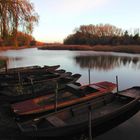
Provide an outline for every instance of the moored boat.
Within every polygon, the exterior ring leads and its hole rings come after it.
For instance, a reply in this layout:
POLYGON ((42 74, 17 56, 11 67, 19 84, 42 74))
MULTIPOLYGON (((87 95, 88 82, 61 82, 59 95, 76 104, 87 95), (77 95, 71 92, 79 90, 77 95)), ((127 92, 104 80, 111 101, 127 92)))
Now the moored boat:
POLYGON ((37 79, 38 80, 41 78, 50 77, 48 76, 58 75, 62 74, 66 72, 64 69, 60 69, 58 70, 49 70, 41 71, 38 73, 39 72, 35 72, 31 73, 33 72, 25 73, 17 73, 14 75, 12 75, 6 74, 2 76, 1 74, 0 79, 0 85, 5 85, 6 82, 8 84, 13 83, 18 83, 22 82, 20 83, 26 82, 30 79, 29 78, 33 80, 37 79))
MULTIPOLYGON (((4 90, 6 91, 2 90, 4 91, 1 90, 0 95, 0 102, 4 102, 13 103, 29 99, 34 98, 40 96, 46 95, 52 92, 52 90, 53 92, 56 86, 56 82, 59 86, 58 85, 58 90, 60 90, 64 88, 65 88, 66 84, 71 84, 69 83, 77 84, 77 80, 82 76, 79 74, 73 74, 73 75, 65 77, 62 77, 55 82, 55 81, 53 82, 41 83, 34 85, 35 87, 28 86, 30 87, 26 88, 28 87, 23 88, 25 87, 22 88, 24 94, 16 94, 14 89, 12 86, 11 88, 9 87, 4 90)), ((21 88, 17 89, 18 90, 21 90, 19 89, 21 88)), ((15 91, 17 92, 19 91, 15 91)))
POLYGON ((10 80, 11 82, 11 80, 19 82, 18 81, 20 80, 18 79, 23 80, 30 76, 35 76, 33 77, 38 76, 38 77, 41 76, 49 74, 56 73, 57 73, 57 70, 59 73, 59 70, 56 69, 60 67, 60 65, 53 65, 55 66, 42 67, 30 69, 26 68, 24 69, 26 70, 22 69, 18 71, 17 69, 14 73, 14 71, 9 71, 5 73, 0 73, 0 81, 6 81, 10 80))
POLYGON ((42 67, 38 66, 32 66, 20 67, 7 69, 7 71, 0 72, 0 77, 1 75, 10 74, 11 75, 19 72, 22 73, 37 72, 41 71, 42 69, 42 71, 45 70, 54 70, 59 68, 60 66, 61 65, 57 65, 49 66, 46 65, 42 67))
POLYGON ((84 102, 103 95, 108 93, 109 92, 110 92, 116 88, 116 84, 110 82, 104 81, 105 82, 101 82, 83 86, 77 86, 73 84, 69 84, 62 90, 58 91, 58 93, 53 92, 48 95, 43 96, 35 98, 21 102, 17 103, 11 105, 12 110, 18 115, 27 115, 40 113, 54 110, 56 107, 56 95, 57 97, 57 107, 58 109, 62 108, 79 103, 84 102))
POLYGON ((88 130, 89 124, 89 117, 90 119, 91 117, 90 123, 91 121, 90 125, 94 133, 99 130, 102 129, 111 122, 113 123, 114 121, 124 117, 127 113, 133 111, 138 105, 139 107, 139 98, 135 98, 125 97, 119 94, 115 94, 109 93, 108 94, 90 101, 80 104, 69 107, 64 109, 57 112, 42 116, 26 122, 18 123, 18 125, 23 135, 27 136, 46 137, 51 138, 55 138, 73 136, 77 134, 81 134, 88 130), (90 113, 90 117, 89 116, 90 113))
POLYGON ((57 72, 51 72, 53 73, 48 73, 41 75, 38 76, 37 74, 37 76, 33 75, 31 75, 23 79, 17 80, 14 79, 10 80, 11 79, 7 80, 3 80, 0 84, 0 87, 3 87, 14 86, 18 84, 21 84, 22 86, 26 85, 30 85, 31 83, 31 79, 33 83, 37 83, 44 82, 52 80, 58 79, 62 77, 71 76, 72 73, 70 72, 59 73, 57 72))

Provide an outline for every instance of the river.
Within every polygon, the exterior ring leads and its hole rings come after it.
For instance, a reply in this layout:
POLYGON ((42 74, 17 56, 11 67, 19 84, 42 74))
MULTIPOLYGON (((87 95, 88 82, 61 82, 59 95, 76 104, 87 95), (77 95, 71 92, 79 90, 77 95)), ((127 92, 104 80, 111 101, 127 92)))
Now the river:
MULTIPOLYGON (((58 65, 59 63, 61 69, 66 69, 64 70, 71 71, 74 75, 75 73, 79 73, 82 75, 79 81, 82 84, 87 84, 89 81, 89 70, 90 72, 90 80, 91 82, 108 81, 115 82, 116 80, 116 76, 118 76, 119 82, 119 90, 121 90, 134 86, 140 86, 140 55, 138 54, 117 53, 109 52, 104 52, 82 51, 66 51, 54 50, 56 51, 48 50, 39 50, 36 48, 30 48, 32 49, 12 50, 4 51, 0 52, 0 57, 6 59, 8 68, 12 68, 17 67, 35 65, 43 66, 46 65, 58 65)), ((113 140, 125 140, 123 139, 132 140, 136 140, 140 138, 140 132, 139 134, 140 126, 140 112, 139 112, 131 118, 120 125, 101 135, 93 139, 100 140, 106 140, 104 139, 113 140)))

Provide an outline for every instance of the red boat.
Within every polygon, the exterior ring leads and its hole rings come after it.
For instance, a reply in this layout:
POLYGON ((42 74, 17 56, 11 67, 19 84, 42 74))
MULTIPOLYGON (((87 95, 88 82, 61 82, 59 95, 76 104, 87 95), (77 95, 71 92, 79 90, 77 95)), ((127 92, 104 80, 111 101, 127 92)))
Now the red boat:
POLYGON ((27 115, 39 113, 56 109, 56 105, 58 109, 63 108, 67 106, 73 105, 79 103, 84 102, 103 95, 109 92, 111 92, 116 88, 116 84, 110 82, 104 81, 105 82, 100 82, 92 84, 81 86, 77 86, 73 84, 70 84, 66 86, 67 87, 62 90, 58 91, 57 95, 55 92, 50 94, 32 99, 24 101, 17 103, 11 105, 13 111, 18 115, 27 115), (57 105, 56 102, 56 96, 57 98, 57 105))

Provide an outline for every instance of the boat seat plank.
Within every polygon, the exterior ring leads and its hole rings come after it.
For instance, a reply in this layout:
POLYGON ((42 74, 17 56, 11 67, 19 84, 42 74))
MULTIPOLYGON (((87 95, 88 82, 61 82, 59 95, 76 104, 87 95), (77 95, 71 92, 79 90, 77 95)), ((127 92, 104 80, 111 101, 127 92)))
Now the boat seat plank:
POLYGON ((50 123, 54 126, 56 127, 65 126, 66 124, 64 121, 59 118, 55 116, 53 116, 46 118, 47 122, 48 120, 49 122, 50 123))
POLYGON ((75 95, 79 97, 83 97, 84 96, 83 91, 79 88, 81 87, 74 84, 67 84, 67 87, 70 91, 71 92, 75 95))
POLYGON ((80 88, 80 87, 74 84, 67 84, 67 87, 75 90, 79 90, 80 88))
POLYGON ((119 93, 119 95, 121 95, 132 98, 136 98, 140 97, 140 92, 134 89, 130 89, 132 90, 127 90, 123 92, 119 93))

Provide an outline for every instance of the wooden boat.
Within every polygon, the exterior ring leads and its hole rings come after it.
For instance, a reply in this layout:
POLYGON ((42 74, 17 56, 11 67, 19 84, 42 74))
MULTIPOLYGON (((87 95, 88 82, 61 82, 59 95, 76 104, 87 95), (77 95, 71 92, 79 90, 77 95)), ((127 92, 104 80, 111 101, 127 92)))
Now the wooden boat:
POLYGON ((24 85, 23 83, 27 84, 24 82, 30 82, 31 78, 32 80, 37 79, 38 81, 41 77, 42 80, 42 78, 46 78, 46 75, 48 79, 48 77, 60 74, 65 73, 65 70, 61 69, 59 70, 55 70, 60 66, 58 65, 54 66, 49 66, 47 69, 47 66, 44 70, 44 68, 40 70, 38 69, 30 69, 28 70, 32 70, 27 72, 24 71, 12 73, 0 73, 0 87, 4 87, 5 85, 9 86, 11 84, 9 83, 16 84, 20 84, 22 83, 24 85))
MULTIPOLYGON (((10 87, 13 89, 10 90, 9 88, 9 94, 6 87, 6 91, 2 91, 1 89, 0 96, 0 102, 4 102, 13 103, 29 99, 34 98, 40 96, 46 95, 53 92, 55 87, 56 87, 56 83, 54 82, 53 84, 51 81, 49 85, 48 83, 48 87, 46 83, 41 83, 37 85, 36 86, 35 88, 34 86, 32 90, 32 88, 28 89, 29 91, 30 92, 23 91, 24 94, 15 94, 15 92, 13 88, 14 87, 10 87), (37 90, 37 87, 38 85, 39 90, 37 90)), ((60 90, 64 88, 65 88, 66 84, 70 84, 71 83, 80 85, 79 84, 78 82, 77 84, 77 80, 82 76, 79 74, 74 74, 71 76, 65 77, 61 77, 61 78, 57 80, 58 85, 59 85, 58 89, 60 90)))
POLYGON ((57 81, 59 85, 59 86, 63 86, 70 83, 75 83, 81 76, 81 74, 73 74, 72 76, 64 77, 62 77, 59 79, 57 81))
POLYGON ((45 78, 45 76, 49 76, 54 75, 62 74, 66 72, 64 69, 54 70, 56 69, 52 70, 47 69, 46 71, 40 71, 40 73, 33 72, 33 73, 31 72, 27 73, 29 72, 25 73, 16 73, 15 75, 11 75, 7 74, 3 75, 0 76, 0 84, 2 84, 6 82, 8 83, 12 82, 10 83, 16 83, 28 81, 29 78, 35 79, 39 79, 43 77, 45 78))
POLYGON ((19 72, 22 73, 33 72, 37 72, 43 70, 48 70, 46 69, 50 70, 54 70, 59 68, 60 66, 61 65, 57 65, 49 66, 45 65, 44 67, 36 66, 34 66, 20 67, 7 69, 7 71, 1 72, 0 71, 0 75, 9 74, 14 74, 19 72))
POLYGON ((49 138, 56 138, 63 137, 74 136, 77 134, 81 134, 87 132, 89 128, 89 122, 94 134, 95 134, 95 132, 102 129, 111 122, 113 123, 115 121, 123 117, 129 112, 134 110, 139 104, 138 100, 140 99, 138 98, 133 98, 125 97, 120 95, 109 93, 103 96, 87 102, 73 106, 67 108, 59 111, 55 113, 53 113, 36 118, 32 120, 20 123, 18 123, 18 125, 23 135, 28 136, 44 137, 49 138), (89 120, 91 117, 90 121, 89 120), (90 113, 90 117, 89 116, 90 113))
POLYGON ((12 110, 18 115, 27 115, 41 113, 46 111, 50 111, 55 109, 56 105, 55 103, 56 95, 57 97, 57 107, 58 109, 61 108, 83 102, 96 98, 110 92, 116 88, 116 84, 110 82, 104 81, 105 82, 101 82, 83 86, 80 87, 73 84, 70 84, 65 88, 57 93, 57 95, 53 91, 51 94, 35 98, 21 102, 17 103, 11 105, 12 110))
POLYGON ((41 66, 35 65, 31 66, 29 66, 21 67, 11 68, 7 69, 8 70, 4 72, 17 72, 26 70, 31 69, 41 68, 41 66))
POLYGON ((21 84, 22 86, 26 85, 30 85, 32 81, 34 84, 37 83, 48 81, 50 82, 51 79, 52 81, 56 79, 58 79, 62 77, 64 77, 71 76, 72 74, 71 72, 59 73, 55 72, 57 73, 53 72, 55 73, 47 73, 46 75, 36 76, 38 75, 34 76, 36 75, 31 75, 25 78, 23 78, 19 80, 17 79, 18 80, 11 79, 13 80, 7 79, 9 80, 4 80, 0 83, 0 87, 3 87, 14 86, 18 84, 21 84))
POLYGON ((4 81, 1 83, 0 84, 1 93, 5 95, 12 95, 29 94, 36 92, 40 92, 42 90, 46 89, 46 90, 54 88, 54 86, 59 79, 62 78, 71 77, 72 73, 70 72, 65 72, 67 73, 63 73, 57 74, 53 73, 49 75, 44 76, 36 78, 34 77, 28 77, 28 79, 24 79, 24 81, 16 82, 18 81, 8 81, 10 82, 4 81))
POLYGON ((31 68, 33 69, 29 68, 31 69, 28 68, 22 69, 18 71, 19 70, 13 71, 9 71, 5 73, 0 73, 0 80, 5 80, 3 81, 11 79, 12 80, 18 80, 19 78, 22 79, 20 78, 25 78, 32 75, 33 76, 40 76, 52 73, 56 71, 56 69, 60 67, 60 65, 55 65, 53 66, 48 66, 48 67, 46 66, 38 68, 31 68))

